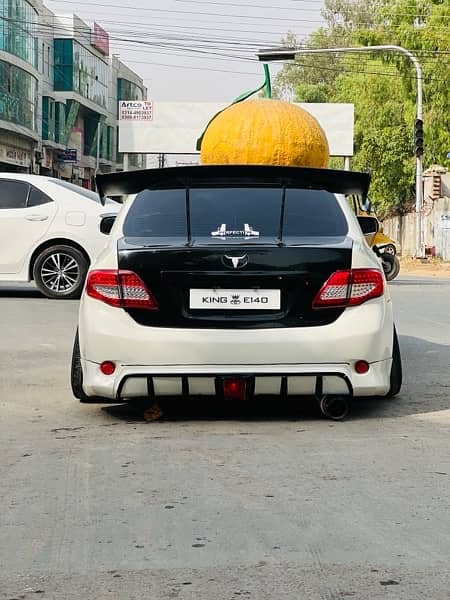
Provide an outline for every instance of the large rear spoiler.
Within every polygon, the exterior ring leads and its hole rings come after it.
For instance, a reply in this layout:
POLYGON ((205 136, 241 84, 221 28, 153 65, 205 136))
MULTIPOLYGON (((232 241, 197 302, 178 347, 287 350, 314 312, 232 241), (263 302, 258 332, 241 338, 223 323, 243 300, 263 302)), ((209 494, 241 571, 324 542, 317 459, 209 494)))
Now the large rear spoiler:
POLYGON ((356 194, 365 199, 368 193, 371 177, 369 173, 323 169, 318 169, 295 167, 286 167, 258 165, 220 165, 218 166, 196 166, 165 168, 123 172, 119 172, 97 176, 96 181, 102 204, 105 204, 106 197, 136 194, 145 189, 161 189, 198 187, 207 186, 240 186, 267 185, 285 187, 300 187, 308 189, 320 189, 334 193, 347 195, 356 194))

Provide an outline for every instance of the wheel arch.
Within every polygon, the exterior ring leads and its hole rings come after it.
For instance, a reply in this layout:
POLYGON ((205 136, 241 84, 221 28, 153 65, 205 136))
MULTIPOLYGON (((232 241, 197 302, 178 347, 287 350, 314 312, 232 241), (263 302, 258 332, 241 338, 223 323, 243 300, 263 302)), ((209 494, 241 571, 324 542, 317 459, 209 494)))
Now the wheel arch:
POLYGON ((62 237, 52 238, 47 240, 36 247, 31 256, 28 268, 28 277, 30 281, 34 281, 33 271, 35 262, 40 254, 47 249, 53 246, 60 245, 64 245, 72 247, 78 250, 83 254, 87 261, 89 266, 91 263, 91 259, 85 248, 78 243, 73 240, 62 237))

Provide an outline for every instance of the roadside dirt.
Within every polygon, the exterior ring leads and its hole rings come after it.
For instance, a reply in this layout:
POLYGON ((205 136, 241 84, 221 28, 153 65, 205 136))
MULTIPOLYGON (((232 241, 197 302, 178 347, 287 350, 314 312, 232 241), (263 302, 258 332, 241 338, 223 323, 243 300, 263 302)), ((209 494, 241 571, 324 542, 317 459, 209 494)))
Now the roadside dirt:
POLYGON ((401 267, 400 274, 407 275, 411 275, 429 277, 450 277, 450 263, 437 260, 432 258, 424 260, 407 257, 400 257, 401 267))

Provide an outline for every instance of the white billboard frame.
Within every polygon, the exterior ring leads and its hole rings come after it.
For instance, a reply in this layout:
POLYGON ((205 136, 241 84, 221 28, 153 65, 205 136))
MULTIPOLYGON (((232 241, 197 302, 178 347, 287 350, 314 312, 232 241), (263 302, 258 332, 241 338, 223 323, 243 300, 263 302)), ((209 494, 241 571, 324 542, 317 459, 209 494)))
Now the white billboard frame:
MULTIPOLYGON (((153 101, 153 117, 151 121, 119 120, 119 152, 126 154, 136 153, 143 154, 197 154, 196 143, 210 119, 218 112, 230 104, 228 103, 188 102, 165 102, 153 101)), ((330 155, 337 157, 351 157, 354 153, 354 104, 310 103, 299 103, 298 105, 317 118, 326 134, 330 148, 330 155)))

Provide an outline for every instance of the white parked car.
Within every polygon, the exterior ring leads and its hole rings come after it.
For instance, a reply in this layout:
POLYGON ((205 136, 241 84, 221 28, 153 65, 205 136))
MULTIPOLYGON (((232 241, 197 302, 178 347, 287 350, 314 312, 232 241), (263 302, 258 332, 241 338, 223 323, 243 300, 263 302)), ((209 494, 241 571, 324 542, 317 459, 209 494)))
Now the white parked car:
POLYGON ((100 252, 107 240, 99 230, 100 217, 106 213, 117 213, 122 206, 110 200, 106 207, 101 204, 98 194, 61 180, 43 176, 0 173, 0 281, 25 282, 33 280, 42 293, 51 298, 75 298, 80 296, 89 266, 100 252))
POLYGON ((402 376, 401 358, 393 318, 392 305, 380 260, 367 245, 363 235, 376 233, 377 219, 362 217, 359 223, 346 200, 346 194, 366 194, 371 177, 363 173, 281 167, 249 166, 174 167, 98 177, 100 194, 138 194, 124 206, 112 229, 109 243, 90 270, 82 299, 72 365, 72 390, 82 402, 116 402, 147 398, 151 404, 166 396, 213 396, 243 399, 262 395, 315 396, 324 415, 337 419, 345 416, 352 396, 394 396, 400 391, 402 376))

